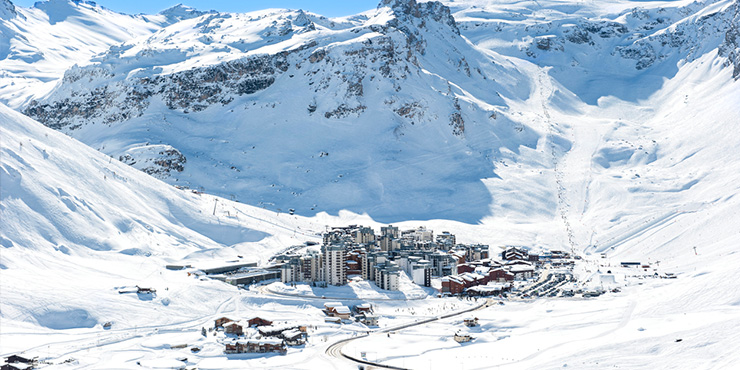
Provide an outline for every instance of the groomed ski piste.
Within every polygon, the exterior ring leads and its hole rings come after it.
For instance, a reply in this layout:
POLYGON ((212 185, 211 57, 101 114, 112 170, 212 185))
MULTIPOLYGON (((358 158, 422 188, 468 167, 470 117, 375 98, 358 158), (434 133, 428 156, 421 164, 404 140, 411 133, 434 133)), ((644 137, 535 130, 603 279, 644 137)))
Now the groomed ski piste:
MULTIPOLYGON (((366 282, 322 289, 271 282, 242 289, 214 280, 164 268, 169 264, 210 261, 246 261, 265 264, 272 255, 308 241, 319 242, 327 226, 361 224, 379 228, 382 224, 368 215, 344 211, 304 216, 270 210, 169 185, 10 109, 0 105, 0 355, 38 357, 40 369, 166 369, 317 368, 356 369, 360 364, 348 358, 400 368, 421 369, 560 368, 727 369, 740 365, 740 268, 740 200, 737 196, 740 185, 740 96, 738 84, 715 49, 681 62, 656 85, 640 86, 640 76, 625 76, 618 94, 589 99, 594 92, 583 82, 568 79, 567 70, 538 66, 531 60, 511 58, 520 72, 534 82, 525 100, 506 99, 509 115, 529 125, 540 137, 535 146, 499 160, 495 177, 480 180, 490 194, 487 215, 474 224, 442 219, 393 222, 404 229, 423 226, 456 234, 459 242, 484 243, 492 246, 519 245, 572 251, 583 258, 572 271, 584 288, 620 289, 594 298, 560 298, 469 300, 438 296, 433 290, 410 286, 400 292, 386 292, 366 282), (308 343, 281 354, 225 354, 219 336, 201 331, 222 316, 238 319, 261 317, 281 323, 298 323, 309 327, 308 343), (329 299, 351 305, 357 300, 372 302, 380 319, 378 328, 355 323, 327 323, 322 308, 329 299), (677 278, 655 278, 651 271, 620 266, 623 261, 641 261, 677 278), (118 293, 136 286, 156 288, 156 294, 118 293), (452 338, 457 332, 472 336, 471 342, 459 343, 452 338), (461 322, 471 314, 480 324, 468 329, 461 322)), ((449 3, 465 37, 478 48, 503 49, 500 42, 469 26, 506 13, 488 2, 471 11, 468 2, 449 3)), ((590 82, 612 78, 616 67, 606 64, 602 74, 591 68, 590 82)), ((515 32, 523 16, 512 17, 501 32, 515 32)), ((510 2, 522 14, 535 4, 510 2)), ((657 9, 677 2, 641 2, 657 9)), ((547 9, 572 5, 539 1, 547 9)), ((618 2, 620 10, 635 3, 618 2)), ((734 3, 719 1, 715 9, 734 3)))

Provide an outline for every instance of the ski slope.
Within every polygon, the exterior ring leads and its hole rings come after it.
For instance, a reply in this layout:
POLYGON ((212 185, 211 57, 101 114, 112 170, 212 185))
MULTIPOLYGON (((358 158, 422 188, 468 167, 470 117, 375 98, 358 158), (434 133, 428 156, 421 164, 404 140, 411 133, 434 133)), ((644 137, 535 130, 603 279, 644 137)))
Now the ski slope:
MULTIPOLYGON (((91 121, 68 133, 91 147, 0 104, 0 354, 38 355, 49 369, 90 368, 356 368, 352 364, 325 354, 335 340, 363 335, 369 329, 357 323, 339 326, 325 323, 319 293, 283 286, 245 290, 163 268, 167 264, 242 260, 263 263, 272 255, 307 241, 317 241, 327 226, 362 224, 377 228, 388 220, 405 229, 420 226, 456 234, 458 243, 490 243, 493 255, 504 245, 570 250, 584 257, 574 271, 585 288, 622 289, 593 299, 514 300, 474 312, 482 326, 466 330, 476 339, 461 345, 451 339, 462 326, 459 318, 435 319, 476 304, 455 299, 390 296, 376 302, 382 329, 401 328, 394 332, 349 341, 340 350, 355 357, 404 368, 725 368, 740 364, 739 226, 740 222, 740 91, 731 54, 730 25, 737 24, 737 1, 586 2, 469 0, 449 2, 458 36, 442 8, 404 8, 406 2, 383 2, 387 7, 334 21, 298 11, 271 10, 243 15, 203 14, 178 22, 179 7, 169 16, 126 16, 90 5, 53 1, 28 9, 1 4, 3 69, 0 99, 17 109, 33 98, 63 98, 104 85, 122 87, 133 76, 154 79, 252 57, 296 51, 288 68, 268 88, 199 110, 169 107, 161 98, 152 99, 142 116, 123 121, 91 121), (223 315, 242 317, 261 316, 313 325, 308 344, 283 356, 226 356, 214 338, 200 336, 200 329, 223 315), (142 172, 172 147, 187 157, 186 170, 157 178, 142 172), (456 136, 449 117, 457 110, 465 120, 465 134, 456 136), (157 295, 118 294, 137 285, 157 288, 157 295), (622 261, 649 263, 649 271, 620 267, 622 261), (363 75, 363 95, 346 95, 363 75), (568 36, 580 27, 592 43, 568 36), (350 108, 365 104, 364 112, 335 110, 343 103, 350 108), (78 50, 50 48, 60 40, 78 50), (655 274, 676 273, 677 279, 654 279, 655 274), (132 166, 118 160, 125 153, 134 158, 132 166), (115 77, 95 73, 110 66, 115 77), (45 30, 29 38, 30 26, 45 30), (381 67, 391 67, 392 77, 383 76, 381 67)), ((363 284, 354 284, 351 297, 377 297, 382 294, 363 284)), ((127 109, 114 99, 105 114, 127 109)), ((116 92, 140 91, 130 85, 116 92)))

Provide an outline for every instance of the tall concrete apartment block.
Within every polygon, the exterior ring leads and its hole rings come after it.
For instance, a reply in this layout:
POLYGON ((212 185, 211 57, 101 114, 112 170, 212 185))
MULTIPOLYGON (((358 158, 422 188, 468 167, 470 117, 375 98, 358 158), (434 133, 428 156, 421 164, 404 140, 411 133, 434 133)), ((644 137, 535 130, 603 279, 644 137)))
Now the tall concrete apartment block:
POLYGON ((391 261, 389 261, 380 265, 376 266, 375 277, 375 282, 378 287, 385 290, 399 290, 400 282, 400 275, 401 271, 400 267, 391 261))
POLYGON ((344 245, 331 244, 324 247, 323 260, 324 279, 327 284, 334 285, 344 285, 346 282, 346 253, 344 245))
POLYGON ((386 226, 388 227, 381 227, 381 235, 383 236, 387 236, 393 239, 396 239, 400 237, 400 231, 398 227, 395 227, 391 225, 386 226))
POLYGON ((373 229, 369 227, 362 227, 362 226, 353 231, 354 238, 355 243, 360 244, 370 244, 375 242, 375 235, 373 229))
POLYGON ((320 257, 318 253, 313 253, 301 257, 300 261, 301 263, 301 280, 305 282, 310 282, 319 281, 323 278, 320 274, 320 257))

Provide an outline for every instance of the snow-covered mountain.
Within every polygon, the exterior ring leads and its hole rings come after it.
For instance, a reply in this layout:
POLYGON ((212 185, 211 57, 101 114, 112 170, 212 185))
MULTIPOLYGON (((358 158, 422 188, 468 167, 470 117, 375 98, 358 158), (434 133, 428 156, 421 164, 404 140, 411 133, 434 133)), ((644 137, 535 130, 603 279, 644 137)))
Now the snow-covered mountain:
POLYGON ((55 87, 66 70, 76 64, 85 64, 95 55, 106 50, 112 45, 117 44, 138 36, 148 35, 168 25, 207 13, 179 5, 166 10, 156 15, 128 15, 115 12, 99 6, 93 2, 73 0, 56 0, 40 1, 30 8, 17 7, 9 0, 1 0, 0 5, 0 80, 0 102, 15 108, 22 106, 32 99, 42 97, 55 87))
MULTIPOLYGON (((51 1, 27 10, 1 0, 0 97, 48 127, 0 105, 0 246, 2 352, 49 350, 60 369, 71 352, 82 367, 139 368, 139 358, 182 357, 168 346, 182 340, 173 333, 195 333, 217 314, 250 312, 323 320, 315 302, 269 297, 163 270, 162 265, 185 258, 260 259, 300 241, 311 240, 328 225, 426 219, 425 226, 458 234, 458 241, 571 250, 582 255, 581 274, 596 280, 606 273, 597 265, 638 260, 677 274, 677 280, 648 279, 619 293, 591 300, 544 299, 480 311, 489 331, 463 346, 424 330, 407 347, 389 349, 390 362, 427 364, 434 368, 468 367, 551 368, 732 368, 740 361, 736 347, 740 325, 737 246, 740 242, 740 156, 739 18, 737 1, 516 1, 458 0, 444 3, 384 0, 377 9, 336 20, 301 11, 274 9, 244 14, 204 13, 178 6, 155 16, 124 16, 87 3, 51 1), (139 283, 159 288, 154 300, 118 294, 115 288, 139 283), (106 333, 99 325, 107 320, 120 327, 106 333), (241 201, 235 202, 190 190, 198 190, 241 201)), ((318 368, 339 364, 320 355, 325 344, 314 344, 284 357, 224 360, 221 347, 187 355, 201 368, 285 367, 318 368)), ((402 305, 427 309, 425 301, 402 305)))
MULTIPOLYGON (((511 239, 547 244, 569 243, 570 247, 613 244, 620 227, 662 210, 679 210, 688 202, 685 193, 705 181, 691 165, 682 173, 655 164, 674 155, 665 149, 676 143, 647 129, 647 122, 658 122, 704 99, 691 88, 680 95, 669 86, 694 86, 707 78, 736 96, 738 5, 736 1, 620 3, 522 2, 449 2, 451 9, 438 2, 383 1, 376 10, 334 20, 301 11, 275 9, 245 14, 208 13, 176 23, 155 33, 114 46, 82 67, 72 67, 47 99, 31 102, 24 111, 47 125, 60 130, 125 163, 181 187, 196 189, 278 211, 293 209, 304 215, 345 210, 366 213, 378 221, 436 218, 499 226, 502 231, 513 225, 564 225, 539 236, 519 232, 511 239), (627 198, 640 200, 632 207, 619 206, 627 198)), ((733 110, 708 109, 703 113, 717 122, 728 122, 733 110)))
POLYGON ((649 97, 661 87, 665 78, 675 77, 680 65, 714 52, 729 69, 737 66, 737 1, 649 3, 598 3, 452 2, 453 12, 439 2, 383 1, 376 10, 334 21, 300 11, 272 10, 243 14, 214 13, 179 22, 156 33, 125 42, 92 59, 89 65, 69 69, 61 83, 49 96, 26 106, 23 112, 118 159, 169 182, 275 210, 295 209, 300 215, 345 209, 366 213, 381 221, 441 218, 477 222, 490 215, 515 214, 524 219, 554 216, 559 206, 553 200, 554 166, 550 147, 554 145, 557 158, 573 145, 559 129, 540 117, 529 117, 543 87, 562 84, 564 89, 546 102, 569 110, 580 100, 592 105, 606 95, 632 102, 649 97), (502 183, 496 181, 511 163, 531 171, 545 170, 544 180, 534 182, 511 177, 502 183), (531 195, 510 204, 511 189, 531 189, 531 195))
POLYGON ((738 55, 738 2, 730 0, 643 2, 622 1, 616 2, 591 1, 587 2, 555 1, 545 3, 514 1, 474 1, 463 0, 448 3, 464 35, 478 46, 527 60, 539 65, 552 67, 548 73, 590 105, 603 96, 614 96, 631 101, 647 98, 663 85, 664 79, 674 77, 682 64, 699 58, 707 53, 716 53, 726 58, 725 63, 735 69, 733 77, 738 78, 740 71, 738 55))
POLYGON ((171 182, 253 204, 311 215, 321 210, 335 213, 342 209, 365 212, 382 221, 409 219, 448 218, 476 222, 490 213, 490 195, 481 179, 496 177, 494 163, 505 153, 518 153, 524 148, 535 148, 544 131, 507 114, 506 99, 523 100, 530 94, 535 81, 514 62, 473 46, 461 36, 448 8, 438 3, 418 3, 411 1, 388 1, 353 25, 312 21, 318 18, 299 11, 274 10, 244 14, 212 14, 180 22, 148 37, 139 38, 114 47, 87 66, 68 70, 61 85, 45 100, 29 104, 24 112, 53 128, 57 128, 110 155, 171 182))

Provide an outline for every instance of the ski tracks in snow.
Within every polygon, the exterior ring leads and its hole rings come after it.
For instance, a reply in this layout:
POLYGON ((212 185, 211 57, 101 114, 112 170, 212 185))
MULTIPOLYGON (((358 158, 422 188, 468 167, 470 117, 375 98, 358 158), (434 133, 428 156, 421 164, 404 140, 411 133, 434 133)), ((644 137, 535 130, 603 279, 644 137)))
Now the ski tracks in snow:
POLYGON ((593 177, 593 158, 597 151, 603 135, 600 131, 598 121, 592 121, 582 122, 575 118, 567 124, 561 123, 555 121, 548 105, 555 91, 552 81, 546 68, 540 68, 538 74, 538 85, 537 92, 542 112, 547 129, 547 139, 556 183, 557 211, 562 221, 568 245, 572 254, 583 251, 591 234, 592 228, 584 223, 584 216, 589 207, 589 187, 593 177), (557 137, 563 137, 569 141, 571 148, 563 148, 558 145, 557 137))
POLYGON ((558 147, 554 139, 558 134, 556 127, 551 118, 548 106, 548 103, 554 92, 554 88, 545 68, 540 68, 538 75, 538 85, 537 89, 543 114, 548 132, 548 141, 555 179, 556 184, 557 204, 558 211, 563 223, 569 246, 573 255, 575 251, 575 239, 569 216, 570 209, 570 205, 567 200, 566 189, 564 183, 564 174, 558 156, 558 147))

